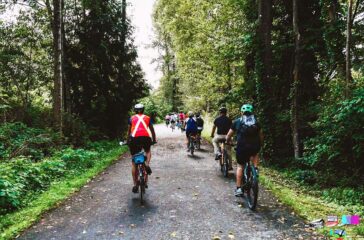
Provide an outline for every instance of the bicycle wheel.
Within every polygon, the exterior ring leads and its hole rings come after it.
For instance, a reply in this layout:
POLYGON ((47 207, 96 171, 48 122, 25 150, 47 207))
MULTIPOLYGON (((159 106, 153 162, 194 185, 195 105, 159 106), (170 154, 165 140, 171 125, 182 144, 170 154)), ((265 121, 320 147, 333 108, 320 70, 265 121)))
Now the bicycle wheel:
POLYGON ((143 170, 144 172, 144 170, 142 166, 140 166, 139 174, 140 182, 140 196, 141 204, 143 204, 143 196, 145 193, 145 182, 143 170))
POLYGON ((254 166, 248 166, 248 169, 247 169, 249 173, 247 181, 248 185, 247 186, 247 194, 248 206, 251 210, 255 210, 257 205, 258 195, 259 188, 258 185, 258 181, 256 171, 254 166))
POLYGON ((224 151, 222 155, 222 161, 223 167, 222 165, 223 175, 225 178, 228 177, 228 171, 229 167, 228 164, 228 160, 226 151, 224 151))

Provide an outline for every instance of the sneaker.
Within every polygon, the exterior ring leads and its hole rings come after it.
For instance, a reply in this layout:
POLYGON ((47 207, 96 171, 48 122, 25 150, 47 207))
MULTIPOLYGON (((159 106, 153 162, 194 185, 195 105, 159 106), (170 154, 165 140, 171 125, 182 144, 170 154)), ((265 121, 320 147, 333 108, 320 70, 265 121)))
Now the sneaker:
POLYGON ((238 197, 242 197, 243 196, 243 192, 241 188, 237 188, 235 191, 235 196, 238 197))
POLYGON ((132 191, 134 193, 138 193, 138 186, 133 186, 132 191))
POLYGON ((151 170, 150 166, 145 166, 147 174, 150 175, 152 174, 152 170, 151 170))

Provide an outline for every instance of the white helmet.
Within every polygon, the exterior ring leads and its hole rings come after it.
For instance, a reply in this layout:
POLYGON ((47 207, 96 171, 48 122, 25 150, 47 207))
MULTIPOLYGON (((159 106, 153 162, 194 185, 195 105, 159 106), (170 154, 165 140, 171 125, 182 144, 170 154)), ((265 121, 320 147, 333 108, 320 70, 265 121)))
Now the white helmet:
POLYGON ((140 104, 136 104, 134 107, 134 110, 137 111, 143 111, 144 109, 144 105, 139 103, 140 104))
POLYGON ((191 111, 189 111, 188 114, 189 117, 193 117, 194 115, 195 114, 191 111))

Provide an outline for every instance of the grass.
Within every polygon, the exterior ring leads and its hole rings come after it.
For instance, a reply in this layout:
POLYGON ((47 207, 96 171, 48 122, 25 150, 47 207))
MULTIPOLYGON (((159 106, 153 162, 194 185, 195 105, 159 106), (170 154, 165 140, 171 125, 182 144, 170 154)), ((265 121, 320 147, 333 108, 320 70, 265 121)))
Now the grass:
MULTIPOLYGON (((316 219, 322 219, 326 220, 327 216, 332 215, 337 215, 340 220, 341 215, 362 214, 363 210, 363 206, 344 206, 325 201, 319 197, 309 193, 309 188, 306 189, 294 182, 282 177, 282 175, 276 171, 268 168, 260 167, 260 183, 268 189, 283 203, 291 208, 300 216, 309 221, 316 219)), ((362 223, 358 226, 350 226, 336 227, 332 229, 345 229, 348 234, 356 239, 364 239, 364 223, 362 223)), ((324 234, 328 234, 330 228, 325 227, 320 231, 324 234)))
POLYGON ((41 218, 42 214, 59 205, 63 201, 77 191, 94 177, 117 160, 122 153, 126 152, 127 148, 116 147, 116 148, 102 154, 100 158, 97 162, 94 167, 90 168, 78 175, 73 175, 67 176, 60 181, 54 182, 49 189, 41 194, 26 206, 18 211, 1 216, 0 225, 0 229, 6 226, 0 234, 0 239, 5 240, 14 238, 41 218))

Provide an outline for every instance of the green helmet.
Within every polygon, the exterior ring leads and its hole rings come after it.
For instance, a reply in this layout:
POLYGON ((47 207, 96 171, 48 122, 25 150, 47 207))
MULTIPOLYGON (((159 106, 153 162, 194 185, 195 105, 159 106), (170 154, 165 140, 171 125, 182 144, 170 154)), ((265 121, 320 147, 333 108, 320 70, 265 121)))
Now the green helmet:
POLYGON ((250 104, 244 104, 241 108, 241 112, 251 112, 252 114, 253 110, 253 106, 250 104))

